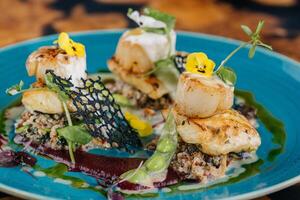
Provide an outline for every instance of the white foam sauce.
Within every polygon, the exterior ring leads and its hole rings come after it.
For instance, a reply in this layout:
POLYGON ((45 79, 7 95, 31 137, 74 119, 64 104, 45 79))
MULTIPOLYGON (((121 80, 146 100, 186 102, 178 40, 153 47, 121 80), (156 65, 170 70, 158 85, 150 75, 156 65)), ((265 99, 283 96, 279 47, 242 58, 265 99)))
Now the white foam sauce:
POLYGON ((37 177, 45 177, 46 175, 44 172, 40 171, 37 171, 33 172, 33 175, 37 177))
POLYGON ((159 189, 155 188, 148 189, 144 190, 120 190, 118 187, 117 190, 119 190, 123 193, 130 194, 141 194, 154 193, 158 193, 159 189))
POLYGON ((170 33, 171 40, 171 44, 170 45, 168 39, 167 35, 160 34, 147 32, 142 32, 141 34, 137 35, 132 35, 128 34, 129 32, 130 31, 125 32, 124 37, 125 37, 125 41, 128 41, 134 44, 139 44, 145 51, 152 62, 155 62, 159 60, 167 58, 171 47, 171 55, 175 54, 176 37, 176 33, 172 30, 170 33))
POLYGON ((168 193, 172 191, 170 188, 166 187, 164 188, 162 188, 161 191, 165 193, 168 193))
POLYGON ((65 180, 60 178, 55 178, 54 181, 55 183, 59 183, 67 185, 71 185, 73 183, 69 180, 65 180))

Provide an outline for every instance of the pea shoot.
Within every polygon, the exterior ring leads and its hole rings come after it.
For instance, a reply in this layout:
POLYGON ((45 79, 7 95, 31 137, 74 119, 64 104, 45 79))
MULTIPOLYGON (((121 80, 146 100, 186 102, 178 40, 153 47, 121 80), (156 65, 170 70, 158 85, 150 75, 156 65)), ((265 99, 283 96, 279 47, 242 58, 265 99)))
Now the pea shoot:
POLYGON ((25 89, 23 88, 24 84, 25 83, 21 80, 18 84, 13 85, 10 87, 6 89, 6 94, 11 95, 9 96, 13 96, 19 94, 20 94, 27 91, 39 90, 39 88, 30 88, 32 87, 25 89))
POLYGON ((164 178, 164 173, 166 173, 172 159, 176 151, 178 141, 175 121, 174 116, 171 109, 168 115, 167 119, 158 142, 157 147, 155 151, 151 157, 147 160, 146 160, 144 164, 140 166, 136 169, 131 170, 121 175, 121 180, 126 180, 133 183, 143 185, 149 187, 153 187, 153 182, 152 177, 159 177, 164 178))

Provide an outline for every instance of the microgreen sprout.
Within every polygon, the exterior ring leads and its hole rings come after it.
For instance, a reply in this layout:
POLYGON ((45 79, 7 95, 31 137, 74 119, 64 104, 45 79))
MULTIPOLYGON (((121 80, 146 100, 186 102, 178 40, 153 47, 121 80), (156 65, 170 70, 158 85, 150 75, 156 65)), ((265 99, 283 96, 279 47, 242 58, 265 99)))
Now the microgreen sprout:
MULTIPOLYGON (((73 125, 69 111, 67 105, 68 95, 59 88, 57 84, 53 81, 53 72, 49 71, 46 71, 46 76, 45 78, 46 86, 51 90, 57 94, 63 106, 64 111, 67 119, 68 125, 70 127, 74 126, 73 125)), ((72 163, 74 164, 75 162, 74 154, 75 148, 74 149, 75 144, 71 141, 64 137, 66 140, 68 144, 70 158, 72 163)))
POLYGON ((236 76, 234 72, 231 68, 227 67, 225 67, 225 65, 230 58, 234 55, 241 49, 247 46, 251 46, 250 47, 248 55, 249 58, 253 58, 255 54, 256 48, 258 46, 260 46, 270 50, 272 50, 272 47, 262 42, 261 39, 260 34, 264 25, 264 21, 259 21, 255 31, 252 31, 249 27, 245 25, 241 25, 242 30, 250 37, 250 40, 241 44, 228 55, 220 64, 215 71, 215 72, 224 82, 229 84, 234 85, 236 81, 236 76))
POLYGON ((21 81, 19 83, 12 86, 6 89, 6 94, 11 95, 9 96, 13 96, 19 94, 20 94, 27 91, 37 90, 40 88, 31 88, 23 89, 24 83, 21 79, 21 81))

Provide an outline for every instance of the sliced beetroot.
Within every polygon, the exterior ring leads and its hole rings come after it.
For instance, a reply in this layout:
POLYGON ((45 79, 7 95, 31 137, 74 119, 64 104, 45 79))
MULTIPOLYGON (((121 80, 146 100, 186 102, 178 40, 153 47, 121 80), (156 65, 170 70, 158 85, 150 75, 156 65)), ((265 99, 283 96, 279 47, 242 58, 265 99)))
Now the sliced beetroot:
POLYGON ((27 153, 23 152, 15 152, 11 150, 6 150, 4 151, 0 151, 0 166, 3 167, 14 167, 19 165, 24 164, 31 166, 34 166, 36 162, 36 159, 27 153))
POLYGON ((125 199, 122 194, 121 194, 117 192, 112 190, 108 190, 107 195, 108 200, 125 200, 125 199))
POLYGON ((3 167, 14 167, 20 164, 16 161, 16 153, 14 151, 8 150, 4 150, 6 151, 0 151, 0 166, 3 167))
POLYGON ((29 154, 25 152, 17 152, 15 153, 16 155, 16 161, 20 164, 25 164, 31 166, 31 167, 35 165, 37 161, 36 158, 35 158, 29 154))
MULTIPOLYGON (((62 163, 68 166, 70 171, 79 171, 96 178, 101 180, 101 185, 109 186, 119 180, 119 176, 124 173, 130 170, 135 169, 139 166, 141 162, 145 160, 140 158, 127 158, 111 157, 93 154, 86 152, 78 150, 74 153, 76 162, 74 166, 70 160, 69 154, 67 150, 56 150, 42 145, 38 145, 34 143, 30 143, 30 146, 36 150, 40 154, 49 157, 57 162, 62 163)), ((158 183, 154 183, 155 187, 159 188, 178 183, 179 179, 176 173, 170 168, 169 168, 166 180, 158 183)), ((119 188, 129 190, 139 190, 148 189, 143 186, 125 181, 118 185, 119 188)), ((22 140, 18 140, 19 143, 24 145, 27 141, 20 139, 22 140)))

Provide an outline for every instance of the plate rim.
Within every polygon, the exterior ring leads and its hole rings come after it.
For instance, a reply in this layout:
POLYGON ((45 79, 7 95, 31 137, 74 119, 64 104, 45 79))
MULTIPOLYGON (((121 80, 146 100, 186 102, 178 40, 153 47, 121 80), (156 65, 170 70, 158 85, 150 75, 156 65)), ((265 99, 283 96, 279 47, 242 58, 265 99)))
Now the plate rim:
MULTIPOLYGON (((262 189, 230 197, 225 197, 220 199, 226 200, 249 199, 260 197, 286 188, 295 184, 300 183, 300 174, 277 184, 262 189)), ((196 38, 205 38, 210 39, 214 41, 226 43, 234 45, 239 45, 242 41, 227 37, 214 35, 210 34, 193 32, 189 31, 180 30, 176 29, 176 33, 179 34, 196 38)), ((8 194, 22 198, 41 199, 45 198, 53 200, 60 199, 38 194, 33 192, 29 192, 19 189, 0 183, 0 191, 8 194)), ((36 42, 50 39, 55 37, 59 34, 52 34, 50 35, 42 36, 18 42, 0 47, 0 54, 5 51, 9 50, 13 48, 17 48, 18 46, 29 45, 36 42)), ((91 35, 106 34, 110 34, 121 33, 127 30, 127 28, 115 29, 105 29, 91 30, 81 31, 67 32, 72 36, 91 35)), ((273 51, 269 51, 261 47, 256 48, 261 53, 273 57, 292 63, 296 66, 300 68, 300 63, 294 59, 280 53, 273 51)))

